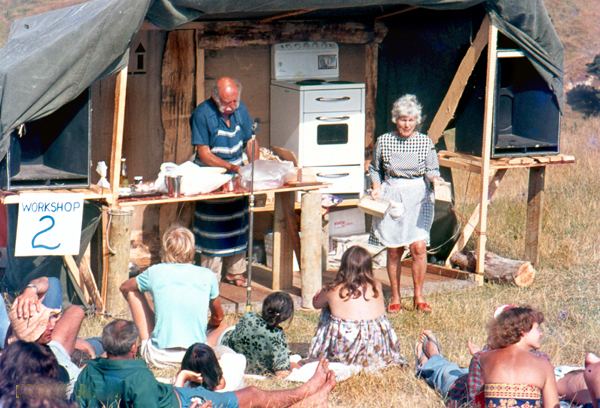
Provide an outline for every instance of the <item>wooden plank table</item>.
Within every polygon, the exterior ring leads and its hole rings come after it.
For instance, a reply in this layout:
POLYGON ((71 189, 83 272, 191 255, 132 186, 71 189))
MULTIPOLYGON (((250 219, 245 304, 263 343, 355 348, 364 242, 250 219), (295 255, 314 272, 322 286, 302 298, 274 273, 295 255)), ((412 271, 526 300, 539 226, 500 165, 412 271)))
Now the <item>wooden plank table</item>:
MULTIPOLYGON (((300 263, 301 257, 301 248, 303 241, 321 239, 321 229, 316 227, 314 231, 305 231, 300 238, 298 222, 295 213, 295 196, 297 192, 316 192, 328 184, 317 182, 298 185, 285 185, 280 188, 256 191, 255 195, 269 193, 274 194, 273 217, 274 226, 273 231, 273 264, 270 283, 269 287, 274 290, 288 290, 292 289, 293 271, 293 253, 296 252, 296 257, 300 263)), ((114 201, 114 205, 120 207, 133 207, 143 205, 157 205, 196 201, 249 196, 251 192, 245 191, 236 192, 215 192, 204 194, 175 197, 170 197, 166 195, 160 195, 144 197, 120 197, 114 201)), ((320 276, 322 268, 311 268, 307 270, 300 264, 302 274, 306 276, 320 276)), ((321 217, 321 212, 306 210, 301 204, 302 217, 321 217)), ((254 207, 253 212, 265 211, 260 207, 254 207)), ((123 250, 127 252, 127 248, 121 248, 114 251, 123 250)))

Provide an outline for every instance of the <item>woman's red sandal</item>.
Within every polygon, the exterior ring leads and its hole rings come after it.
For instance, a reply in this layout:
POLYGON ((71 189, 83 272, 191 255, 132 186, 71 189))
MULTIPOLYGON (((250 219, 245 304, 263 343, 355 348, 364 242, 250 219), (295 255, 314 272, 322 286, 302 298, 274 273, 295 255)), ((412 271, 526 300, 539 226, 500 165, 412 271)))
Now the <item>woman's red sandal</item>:
POLYGON ((401 311, 402 308, 400 303, 389 303, 387 307, 387 312, 391 314, 397 313, 401 311))
POLYGON ((432 309, 430 305, 426 302, 416 302, 418 303, 414 303, 414 306, 415 310, 424 313, 432 313, 432 309))

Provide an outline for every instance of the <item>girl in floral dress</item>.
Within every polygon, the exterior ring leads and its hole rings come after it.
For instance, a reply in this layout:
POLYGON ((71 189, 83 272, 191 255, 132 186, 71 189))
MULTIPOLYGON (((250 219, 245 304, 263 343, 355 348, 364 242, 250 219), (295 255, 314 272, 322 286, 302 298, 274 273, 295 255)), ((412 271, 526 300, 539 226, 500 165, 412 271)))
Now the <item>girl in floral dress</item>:
POLYGON ((312 340, 308 359, 325 357, 332 362, 339 362, 349 365, 355 365, 371 371, 393 364, 406 364, 400 353, 399 343, 395 332, 386 316, 381 283, 374 278, 372 268, 372 259, 366 249, 354 245, 343 254, 340 268, 333 282, 327 285, 317 293, 313 299, 313 306, 322 310, 320 321, 315 335, 312 340))
POLYGON ((284 378, 295 365, 290 363, 290 354, 285 334, 281 324, 292 318, 294 311, 294 305, 291 296, 284 292, 275 292, 264 298, 261 314, 251 312, 244 314, 236 325, 224 332, 219 344, 229 347, 236 352, 244 355, 247 360, 247 373, 264 375, 269 374, 276 374, 284 378))

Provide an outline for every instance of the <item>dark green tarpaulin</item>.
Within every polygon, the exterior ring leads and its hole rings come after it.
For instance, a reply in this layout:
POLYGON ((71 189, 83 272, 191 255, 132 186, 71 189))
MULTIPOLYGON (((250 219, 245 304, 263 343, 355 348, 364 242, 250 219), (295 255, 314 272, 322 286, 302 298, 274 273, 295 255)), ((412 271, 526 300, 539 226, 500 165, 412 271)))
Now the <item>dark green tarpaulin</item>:
POLYGON ((5 156, 10 132, 21 124, 50 114, 78 95, 95 81, 120 68, 126 63, 130 43, 145 18, 161 28, 170 29, 198 18, 216 20, 234 17, 241 19, 300 9, 333 9, 340 14, 357 7, 403 5, 423 7, 434 10, 461 10, 481 3, 502 32, 522 47, 560 101, 562 97, 562 47, 541 0, 325 0, 272 0, 268 1, 252 0, 126 0, 94 0, 82 4, 19 20, 13 24, 7 45, 0 51, 0 159, 5 156))

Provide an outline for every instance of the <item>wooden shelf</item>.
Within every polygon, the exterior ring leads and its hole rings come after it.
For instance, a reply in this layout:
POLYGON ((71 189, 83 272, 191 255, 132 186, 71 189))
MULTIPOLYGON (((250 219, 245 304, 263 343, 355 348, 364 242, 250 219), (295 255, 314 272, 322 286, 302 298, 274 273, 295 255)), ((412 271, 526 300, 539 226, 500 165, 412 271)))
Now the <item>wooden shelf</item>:
MULTIPOLYGON (((214 193, 176 197, 170 197, 166 195, 153 196, 140 198, 132 197, 122 197, 118 198, 117 203, 120 206, 129 206, 148 205, 165 204, 185 202, 204 200, 219 199, 234 197, 250 196, 250 192, 240 192, 218 193, 212 192, 214 193)), ((323 183, 314 183, 309 185, 295 186, 290 186, 286 185, 277 189, 273 189, 256 191, 254 195, 270 193, 277 193, 301 191, 307 191, 318 190, 326 185, 323 183)))
MULTIPOLYGON (((490 159, 490 169, 528 168, 559 164, 569 164, 575 162, 575 157, 570 155, 560 154, 555 155, 546 155, 518 157, 510 157, 490 159)), ((442 150, 438 152, 438 159, 441 166, 460 169, 477 173, 481 173, 482 163, 482 158, 477 156, 461 153, 442 150)))
POLYGON ((18 204, 20 195, 26 193, 50 194, 57 193, 55 194, 62 193, 60 194, 69 193, 79 193, 83 194, 85 200, 103 200, 110 203, 113 198, 111 191, 106 189, 101 189, 94 185, 93 185, 88 188, 60 189, 34 189, 14 191, 8 191, 0 190, 0 202, 3 204, 18 204))

